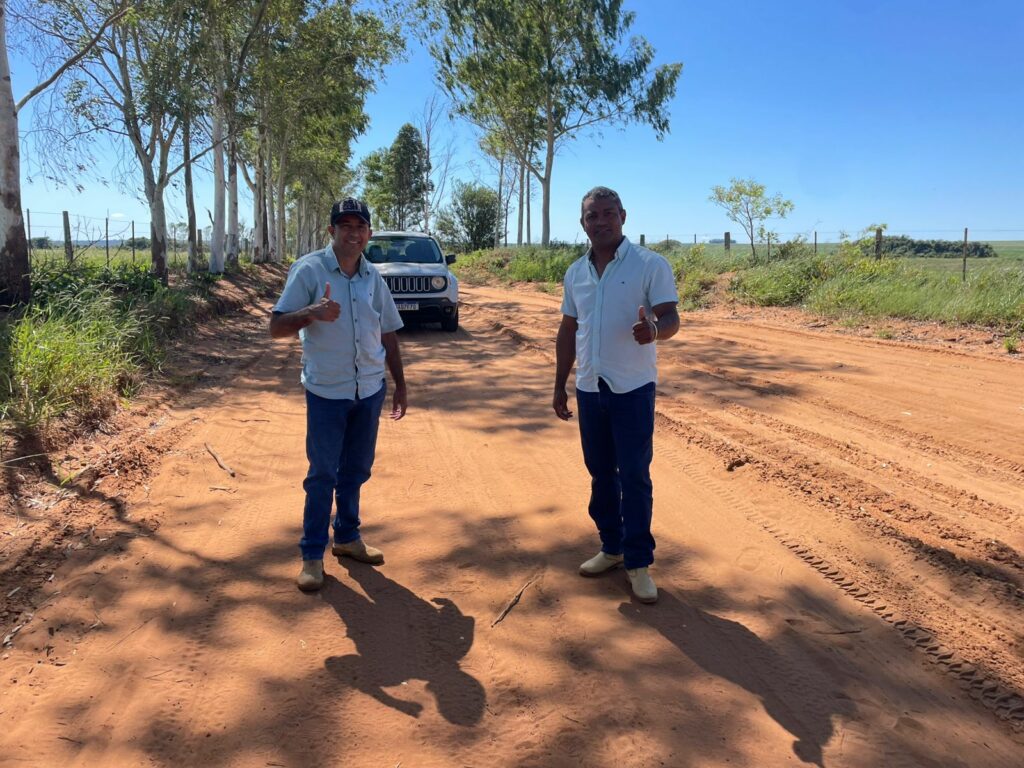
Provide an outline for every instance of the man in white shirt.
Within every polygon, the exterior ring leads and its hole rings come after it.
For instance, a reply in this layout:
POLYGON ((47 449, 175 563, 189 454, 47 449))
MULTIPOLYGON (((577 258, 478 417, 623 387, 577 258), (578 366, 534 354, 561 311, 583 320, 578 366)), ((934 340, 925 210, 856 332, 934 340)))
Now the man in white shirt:
POLYGON ((390 372, 395 386, 390 417, 399 420, 406 414, 407 398, 403 367, 396 332, 403 325, 387 285, 375 267, 362 255, 371 234, 369 209, 364 202, 350 198, 333 204, 328 230, 332 241, 327 247, 301 257, 291 267, 283 292, 273 309, 269 330, 273 338, 299 337, 303 348, 301 381, 306 391, 307 420, 306 449, 310 467, 303 485, 306 496, 300 545, 303 563, 296 585, 304 591, 318 590, 324 583, 323 560, 330 530, 332 507, 336 505, 331 553, 373 564, 383 563, 383 552, 364 543, 360 535, 359 499, 361 486, 369 479, 375 455, 379 418, 386 395, 385 367, 390 372))
POLYGON ((663 256, 629 242, 621 232, 627 216, 617 193, 606 187, 594 187, 582 199, 581 222, 592 246, 565 274, 561 321, 556 342, 556 375, 552 408, 561 420, 571 419, 566 386, 573 364, 577 362, 576 393, 584 460, 592 479, 589 512, 598 529, 602 550, 579 566, 581 575, 594 576, 624 564, 634 595, 645 604, 657 602, 657 589, 649 573, 655 543, 650 531, 653 497, 649 468, 653 455, 654 406, 657 375, 655 343, 672 337, 679 330, 678 297, 672 269, 663 256))

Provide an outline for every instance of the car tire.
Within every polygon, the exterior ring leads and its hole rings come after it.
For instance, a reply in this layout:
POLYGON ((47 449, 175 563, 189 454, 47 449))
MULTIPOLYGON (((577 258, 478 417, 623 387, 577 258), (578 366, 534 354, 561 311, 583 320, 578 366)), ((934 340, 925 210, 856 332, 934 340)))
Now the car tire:
POLYGON ((455 312, 451 317, 444 317, 440 322, 440 326, 443 331, 450 332, 454 332, 458 330, 459 324, 459 314, 457 308, 455 312))

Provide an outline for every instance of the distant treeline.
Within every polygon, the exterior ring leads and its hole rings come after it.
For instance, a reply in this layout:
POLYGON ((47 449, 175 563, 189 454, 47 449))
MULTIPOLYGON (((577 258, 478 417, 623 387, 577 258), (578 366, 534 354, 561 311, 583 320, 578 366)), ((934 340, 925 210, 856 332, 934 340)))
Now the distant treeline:
MULTIPOLYGON (((901 235, 897 236, 883 236, 881 247, 883 256, 900 258, 923 257, 940 258, 962 258, 964 250, 963 242, 944 240, 919 240, 901 235)), ((992 258, 998 255, 990 243, 978 242, 968 242, 966 255, 970 258, 992 258)), ((867 255, 874 255, 875 244, 871 238, 862 244, 867 255)))

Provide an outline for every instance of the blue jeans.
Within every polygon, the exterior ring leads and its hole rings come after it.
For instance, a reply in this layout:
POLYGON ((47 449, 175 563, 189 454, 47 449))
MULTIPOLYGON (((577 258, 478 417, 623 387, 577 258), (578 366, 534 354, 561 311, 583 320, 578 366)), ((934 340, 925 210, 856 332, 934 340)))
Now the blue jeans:
POLYGON ((623 555, 626 569, 645 567, 653 563, 655 543, 650 531, 653 501, 653 489, 649 470, 653 455, 655 386, 653 382, 623 394, 613 393, 603 379, 599 379, 599 392, 576 391, 581 438, 585 464, 592 478, 589 512, 598 529, 604 553, 623 555))
POLYGON ((303 520, 303 535, 300 544, 303 560, 322 559, 327 546, 333 500, 338 504, 334 525, 334 539, 336 543, 345 543, 359 539, 359 506, 360 486, 369 479, 374 459, 380 414, 387 390, 384 382, 378 392, 363 399, 325 399, 306 390, 307 414, 306 449, 310 467, 303 484, 306 495, 303 520))

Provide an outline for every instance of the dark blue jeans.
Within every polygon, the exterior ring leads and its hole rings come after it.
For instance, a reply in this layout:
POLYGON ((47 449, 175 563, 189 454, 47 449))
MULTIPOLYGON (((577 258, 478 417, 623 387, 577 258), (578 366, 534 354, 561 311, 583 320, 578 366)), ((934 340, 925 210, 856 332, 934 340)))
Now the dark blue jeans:
POLYGON ((655 386, 653 382, 626 393, 616 395, 601 378, 598 393, 576 390, 581 438, 585 464, 592 478, 589 512, 598 529, 604 553, 623 556, 626 569, 645 567, 653 563, 655 543, 650 531, 653 500, 653 492, 649 469, 653 456, 655 386))
POLYGON ((338 504, 334 524, 334 539, 336 543, 346 543, 359 538, 359 501, 361 485, 369 479, 374 459, 380 412, 385 399, 387 387, 383 382, 380 391, 366 398, 353 400, 322 398, 306 390, 307 414, 306 449, 310 467, 303 484, 306 495, 303 522, 303 535, 300 544, 303 560, 322 559, 327 546, 333 500, 338 504))

